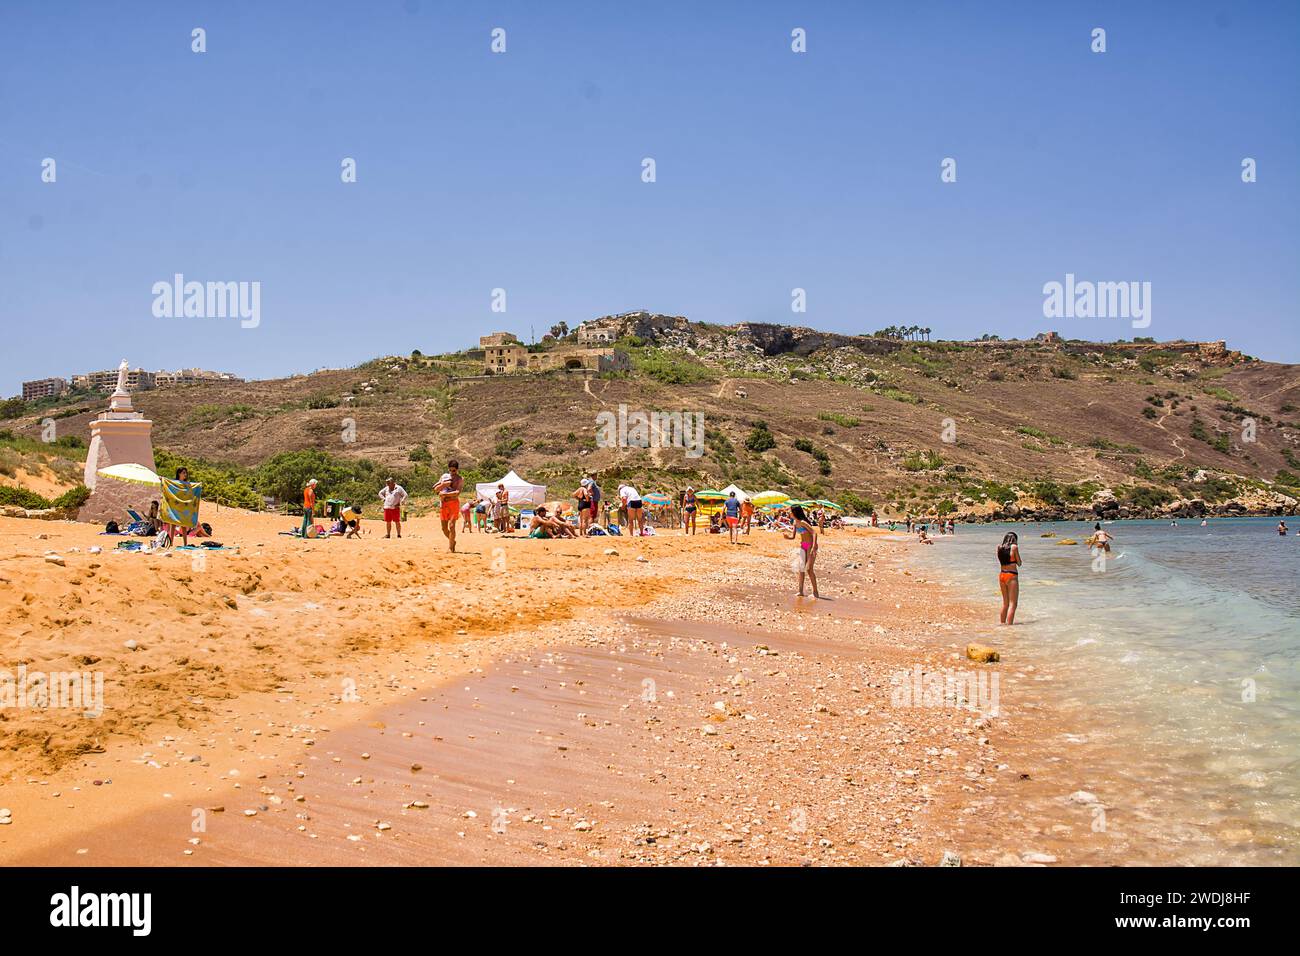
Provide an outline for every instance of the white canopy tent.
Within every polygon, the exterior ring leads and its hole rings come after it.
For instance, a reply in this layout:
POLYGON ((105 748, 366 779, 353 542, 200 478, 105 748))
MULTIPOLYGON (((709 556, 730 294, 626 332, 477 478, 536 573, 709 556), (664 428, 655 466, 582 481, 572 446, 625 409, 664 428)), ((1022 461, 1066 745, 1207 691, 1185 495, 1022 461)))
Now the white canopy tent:
POLYGON ((477 483, 475 487, 477 497, 491 503, 495 503, 498 485, 504 485, 509 495, 509 503, 514 506, 539 505, 545 502, 546 486, 533 484, 523 480, 512 470, 498 481, 481 483, 477 483))
POLYGON ((734 491, 739 500, 744 501, 749 499, 749 494, 741 489, 733 483, 720 490, 722 494, 728 496, 734 491))

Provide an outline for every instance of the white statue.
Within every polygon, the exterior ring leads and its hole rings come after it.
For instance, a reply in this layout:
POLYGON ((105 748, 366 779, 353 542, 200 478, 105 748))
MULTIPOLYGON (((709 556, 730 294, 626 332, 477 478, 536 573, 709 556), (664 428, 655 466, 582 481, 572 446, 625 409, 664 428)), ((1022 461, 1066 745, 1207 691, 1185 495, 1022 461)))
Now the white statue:
POLYGON ((117 393, 127 393, 127 384, 129 369, 129 364, 127 360, 123 359, 119 366, 116 390, 117 393))

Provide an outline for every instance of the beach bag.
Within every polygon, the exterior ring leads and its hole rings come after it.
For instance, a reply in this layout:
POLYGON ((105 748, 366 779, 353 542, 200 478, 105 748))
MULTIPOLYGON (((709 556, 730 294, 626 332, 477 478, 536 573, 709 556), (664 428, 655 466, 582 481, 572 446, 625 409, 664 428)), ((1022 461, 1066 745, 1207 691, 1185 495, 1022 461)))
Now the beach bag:
POLYGON ((117 522, 113 520, 111 520, 106 523, 105 530, 105 534, 115 534, 119 533, 119 526, 117 522))
POLYGON ((621 530, 617 524, 609 524, 608 527, 608 534, 616 536, 621 536, 621 530))

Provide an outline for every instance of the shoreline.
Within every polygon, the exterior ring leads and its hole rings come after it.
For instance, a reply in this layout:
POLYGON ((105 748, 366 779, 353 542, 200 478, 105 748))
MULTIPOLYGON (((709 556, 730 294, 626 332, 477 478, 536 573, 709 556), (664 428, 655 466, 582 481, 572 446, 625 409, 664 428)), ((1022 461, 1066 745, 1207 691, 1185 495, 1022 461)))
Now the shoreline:
MULTIPOLYGON (((10 768, 0 798, 16 821, 0 831, 0 860, 40 864, 405 863, 936 864, 947 850, 983 864, 1068 862, 1077 854, 1063 834, 1030 820, 1022 829, 988 808, 1015 802, 1029 787, 1067 794, 1078 787, 1047 744, 1062 731, 1003 665, 974 665, 961 654, 968 639, 987 640, 983 609, 961 602, 912 564, 908 542, 885 532, 834 532, 823 545, 824 590, 835 600, 795 602, 782 537, 757 530, 742 549, 707 535, 684 550, 682 537, 510 543, 536 580, 525 596, 450 618, 452 625, 384 644, 354 614, 334 622, 357 630, 293 675, 284 658, 303 646, 279 648, 268 661, 276 681, 200 707, 173 707, 158 720, 50 772, 10 768), (919 665, 926 671, 984 668, 1002 679, 1002 714, 992 719, 949 707, 893 706, 891 681, 919 665), (599 598, 567 614, 526 619, 527 597, 556 590, 567 599, 589 584, 599 598), (349 657, 361 701, 348 704, 334 682, 349 657), (613 591, 583 577, 600 560, 620 582, 613 591), (655 701, 644 700, 641 673, 657 673, 655 701), (491 829, 496 810, 503 810, 505 834, 491 829), (491 610, 511 626, 492 628, 491 610), (620 606, 623 588, 639 603, 620 606), (194 834, 195 809, 207 830, 194 834)), ((490 566, 497 539, 461 538, 465 556, 431 562, 467 582, 490 566)), ((438 528, 416 524, 390 560, 436 559, 438 528)), ((298 601, 282 628, 308 604, 291 587, 261 604, 298 601)), ((334 556, 359 558, 351 542, 320 542, 334 556)), ((1067 828, 1078 815, 1064 805, 1045 814, 1067 828)), ((263 581, 285 552, 265 545, 263 581)), ((370 606, 359 596, 342 607, 353 613, 370 606)))

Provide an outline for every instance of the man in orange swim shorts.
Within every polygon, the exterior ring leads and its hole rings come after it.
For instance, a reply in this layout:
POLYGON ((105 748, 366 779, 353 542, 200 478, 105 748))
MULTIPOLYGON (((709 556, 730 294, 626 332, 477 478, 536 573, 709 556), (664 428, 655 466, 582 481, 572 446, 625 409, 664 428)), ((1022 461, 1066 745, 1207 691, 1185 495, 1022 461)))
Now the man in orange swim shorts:
POLYGON ((443 474, 434 489, 440 496, 440 521, 443 533, 448 538, 450 551, 454 553, 456 549, 456 535, 457 523, 460 516, 459 496, 465 482, 459 471, 458 460, 451 460, 448 464, 448 472, 443 474))

